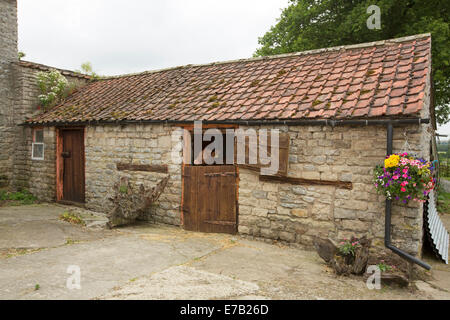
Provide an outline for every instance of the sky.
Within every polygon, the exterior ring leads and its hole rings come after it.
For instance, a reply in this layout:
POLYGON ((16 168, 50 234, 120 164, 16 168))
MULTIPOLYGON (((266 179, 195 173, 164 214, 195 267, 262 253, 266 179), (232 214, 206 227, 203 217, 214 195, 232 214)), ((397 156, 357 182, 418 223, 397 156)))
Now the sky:
POLYGON ((79 69, 83 62, 89 61, 97 73, 103 75, 113 75, 139 72, 190 64, 197 64, 251 57, 258 46, 258 39, 275 24, 281 13, 281 9, 288 6, 288 0, 150 0, 146 1, 142 0, 18 0, 19 50, 27 54, 24 59, 70 70, 79 69))
MULTIPOLYGON (((258 38, 264 35, 280 16, 282 8, 288 7, 289 0, 137 0, 18 0, 19 50, 26 54, 25 60, 36 62, 64 69, 79 70, 82 63, 90 61, 95 72, 101 75, 114 75, 154 70, 190 64, 198 64, 252 57, 258 46, 258 38)), ((437 133, 450 135, 450 123, 439 128, 437 133)))

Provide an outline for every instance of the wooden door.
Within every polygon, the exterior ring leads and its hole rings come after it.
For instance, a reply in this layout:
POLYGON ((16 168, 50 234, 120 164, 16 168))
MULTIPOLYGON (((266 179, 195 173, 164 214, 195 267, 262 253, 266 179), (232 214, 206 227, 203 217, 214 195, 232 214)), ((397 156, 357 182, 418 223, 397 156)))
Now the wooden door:
POLYGON ((183 213, 184 229, 193 231, 217 233, 229 233, 234 234, 237 230, 237 174, 236 167, 232 165, 226 165, 222 166, 187 166, 184 168, 183 205, 183 213))
POLYGON ((84 163, 85 159, 84 154, 84 133, 83 129, 64 129, 62 132, 62 151, 61 156, 63 160, 63 196, 62 200, 72 202, 83 203, 85 200, 85 167, 84 163))

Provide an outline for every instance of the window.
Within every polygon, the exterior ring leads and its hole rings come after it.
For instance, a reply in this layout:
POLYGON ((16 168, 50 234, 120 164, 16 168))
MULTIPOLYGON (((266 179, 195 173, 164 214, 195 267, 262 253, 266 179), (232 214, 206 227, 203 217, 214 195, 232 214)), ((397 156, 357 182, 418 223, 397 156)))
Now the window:
POLYGON ((44 160, 44 130, 42 129, 34 129, 33 132, 32 154, 32 159, 35 160, 44 160))

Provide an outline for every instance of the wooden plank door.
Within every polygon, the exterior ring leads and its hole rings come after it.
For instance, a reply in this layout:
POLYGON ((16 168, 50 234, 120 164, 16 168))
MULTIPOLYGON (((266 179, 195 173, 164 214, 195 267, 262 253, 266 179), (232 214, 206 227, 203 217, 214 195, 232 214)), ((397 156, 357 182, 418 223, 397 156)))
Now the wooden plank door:
POLYGON ((62 200, 71 202, 84 203, 85 199, 85 180, 84 133, 83 129, 66 129, 62 131, 62 153, 61 155, 63 159, 63 198, 62 200))
POLYGON ((228 233, 233 234, 237 232, 237 185, 236 187, 237 174, 236 167, 232 165, 226 166, 186 166, 184 176, 183 212, 184 216, 184 226, 186 230, 216 233, 228 233))

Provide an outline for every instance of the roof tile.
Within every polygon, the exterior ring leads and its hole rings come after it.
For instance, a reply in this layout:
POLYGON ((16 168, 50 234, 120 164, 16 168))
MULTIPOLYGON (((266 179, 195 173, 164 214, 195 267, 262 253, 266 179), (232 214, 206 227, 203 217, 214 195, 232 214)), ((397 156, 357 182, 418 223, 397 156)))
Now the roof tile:
POLYGON ((430 72, 431 46, 430 37, 421 35, 379 43, 316 51, 262 58, 184 67, 107 78, 92 82, 71 95, 60 105, 27 121, 34 123, 91 121, 112 121, 125 119, 191 121, 197 119, 206 119, 220 121, 232 120, 271 119, 361 118, 404 115, 417 116, 422 108, 430 72))

